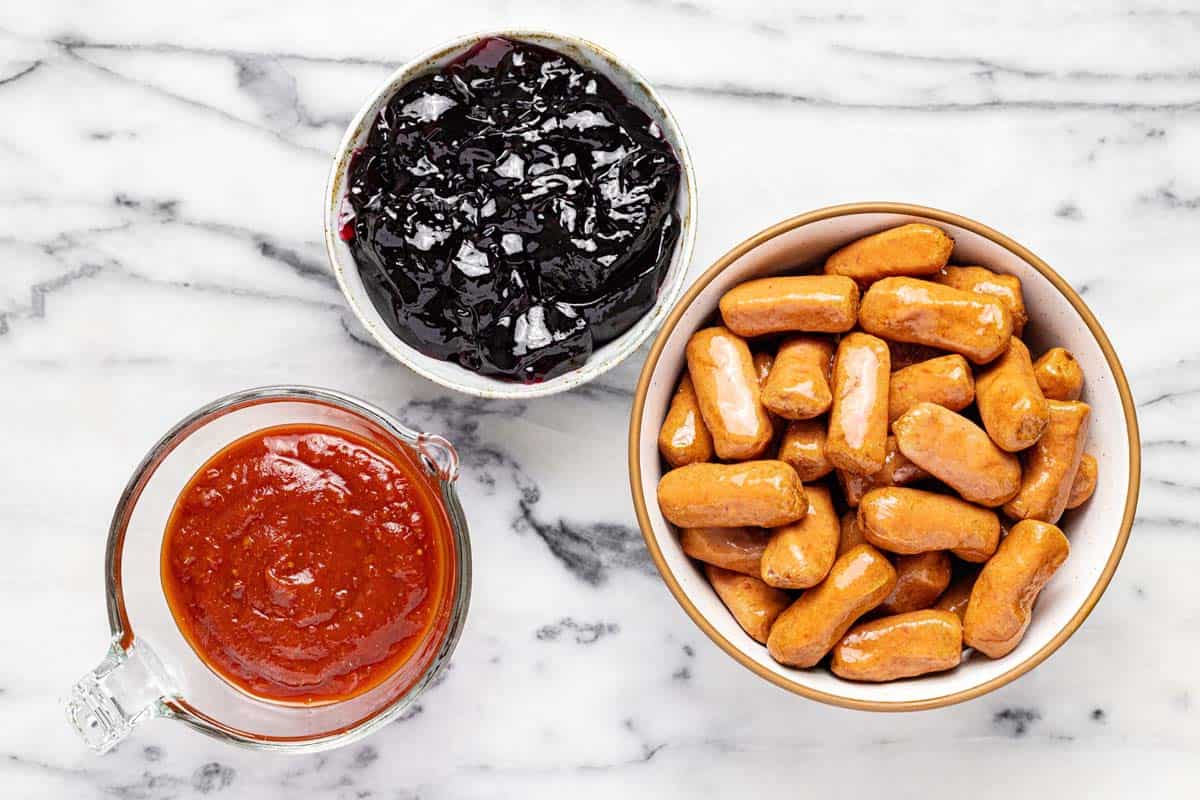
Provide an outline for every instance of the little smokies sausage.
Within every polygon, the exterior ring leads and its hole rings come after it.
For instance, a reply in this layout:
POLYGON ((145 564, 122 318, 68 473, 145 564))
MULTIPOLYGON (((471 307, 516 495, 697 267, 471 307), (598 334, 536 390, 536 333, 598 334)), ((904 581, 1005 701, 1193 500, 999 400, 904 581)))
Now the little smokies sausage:
POLYGON ((934 608, 956 614, 961 620, 965 615, 972 589, 979 573, 979 566, 958 563, 955 567, 953 579, 945 591, 938 599, 934 608))
POLYGON ((745 341, 724 328, 716 327, 701 330, 693 334, 686 347, 688 367, 704 422, 712 436, 715 452, 720 459, 743 460, 758 458, 763 453, 773 438, 774 430, 770 419, 760 401, 760 389, 751 354, 745 341))
POLYGON ((1003 450, 1015 452, 1031 447, 1041 436, 1049 421, 1049 413, 1046 400, 1037 382, 1028 349, 1020 339, 1013 337, 1006 352, 979 375, 976 381, 976 399, 982 422, 991 439, 1003 450))
POLYGON ((685 373, 672 400, 658 437, 658 447, 665 460, 673 467, 712 460, 713 455, 713 445, 711 436, 703 421, 690 376, 685 373))
POLYGON ((1023 297, 1021 281, 1017 276, 997 273, 980 266, 948 266, 932 278, 933 281, 961 290, 974 292, 994 297, 1005 304, 1013 318, 1013 334, 1020 336, 1028 319, 1023 297))
POLYGON ((771 626, 792 601, 791 595, 784 591, 769 586, 757 578, 706 564, 705 571, 711 585, 734 618, 747 634, 760 643, 766 643, 771 626))
POLYGON ((1034 371, 1038 384, 1047 399, 1069 401, 1077 400, 1082 392, 1084 380, 1082 368, 1072 354, 1064 348, 1055 347, 1043 354, 1034 364, 1034 371))
POLYGON ((837 558, 859 545, 867 542, 857 521, 857 511, 851 510, 842 515, 840 527, 840 536, 837 554, 837 558))
POLYGON ((685 554, 694 559, 729 570, 755 576, 760 574, 761 557, 770 535, 764 528, 738 527, 717 527, 687 528, 680 531, 680 543, 685 554))
POLYGON ((840 523, 828 488, 820 484, 807 486, 806 492, 809 505, 807 512, 799 521, 773 529, 768 543, 762 555, 760 566, 760 577, 769 585, 785 589, 804 589, 814 586, 826 577, 835 560, 840 537, 840 523))
POLYGON ((907 555, 937 550, 950 550, 961 559, 973 562, 984 562, 995 552, 1000 536, 1000 520, 993 511, 976 506, 954 497, 911 488, 892 487, 873 490, 864 497, 858 509, 858 522, 867 541, 879 548, 898 554, 907 555))
POLYGON ((750 337, 789 332, 841 333, 851 330, 856 323, 860 296, 858 286, 850 278, 824 275, 805 275, 767 278, 748 281, 726 292, 718 302, 724 324, 739 336, 750 337))
POLYGON ((929 477, 928 473, 910 460, 899 450, 894 436, 888 436, 883 469, 871 475, 859 475, 839 470, 837 474, 847 505, 855 509, 865 494, 875 488, 910 484, 929 477))
POLYGON ((761 392, 761 402, 770 411, 786 419, 795 420, 811 419, 824 413, 831 406, 832 396, 829 384, 833 351, 833 345, 827 338, 803 336, 787 339, 780 345, 761 392))
POLYGON ((844 337, 838 345, 833 377, 833 401, 830 413, 826 447, 827 457, 836 468, 860 474, 872 474, 882 468, 886 451, 888 390, 890 371, 890 356, 886 343, 876 337, 856 332, 844 337))
POLYGON ((938 228, 924 223, 911 223, 880 232, 855 241, 830 255, 825 263, 824 272, 828 275, 845 275, 864 285, 890 276, 911 275, 933 275, 946 265, 953 248, 953 240, 938 228))
POLYGON ((968 501, 991 507, 1002 505, 1016 495, 1021 486, 1021 466, 1017 457, 998 448, 983 429, 959 414, 931 403, 921 403, 895 421, 892 427, 900 451, 914 463, 952 488, 968 501))
POLYGON ((954 411, 963 410, 975 400, 976 389, 970 366, 961 355, 953 354, 930 359, 896 371, 891 374, 889 385, 889 423, 893 422, 920 402, 931 402, 954 411))
POLYGON ((937 610, 920 610, 873 620, 854 627, 834 648, 830 667, 835 674, 844 679, 873 682, 887 681, 951 669, 960 664, 962 649, 962 626, 957 615, 937 610))
POLYGON ((768 652, 778 663, 806 669, 819 662, 840 639, 857 619, 878 605, 890 592, 896 581, 895 570, 887 558, 870 545, 861 544, 839 557, 825 580, 806 592, 778 617, 771 629, 767 642, 768 652))
POLYGON ((1086 453, 1081 457, 1080 465, 1075 477, 1065 509, 1074 509, 1086 502, 1092 495, 1096 487, 1098 476, 1098 463, 1094 457, 1086 453))
POLYGON ((988 363, 1006 350, 1012 331, 1012 318, 1006 307, 999 301, 986 295, 964 291, 940 284, 911 278, 885 278, 871 286, 864 296, 860 309, 860 324, 866 332, 891 340, 927 345, 961 354, 977 365, 988 363))
POLYGON ((677 468, 663 475, 656 489, 661 512, 668 521, 681 528, 752 526, 773 527, 796 521, 806 513, 808 505, 801 483, 793 469, 781 461, 764 460, 730 464, 697 463, 677 468))
POLYGON ((1055 525, 1033 520, 1025 520, 1016 524, 994 555, 983 568, 974 585, 963 623, 965 643, 992 658, 999 658, 1009 653, 1018 645, 1030 623, 1032 608, 1039 593, 1069 555, 1069 544, 1062 532, 1055 525))
POLYGON ((931 551, 922 553, 897 556, 893 562, 897 575, 897 584, 878 608, 884 614, 900 614, 930 608, 950 584, 952 570, 951 559, 945 551, 931 551))
POLYGON ((1050 414, 1050 422, 1039 441, 1024 454, 1024 471, 1019 493, 1003 506, 1005 513, 1015 519, 1032 519, 1056 524, 1067 506, 1086 442, 1091 410, 1087 404, 1076 401, 1047 401, 1050 414))
POLYGON ((796 471, 802 482, 807 483, 823 477, 831 472, 833 468, 826 455, 825 449, 826 437, 826 425, 824 420, 798 420, 789 422, 778 452, 778 459, 792 466, 796 471))

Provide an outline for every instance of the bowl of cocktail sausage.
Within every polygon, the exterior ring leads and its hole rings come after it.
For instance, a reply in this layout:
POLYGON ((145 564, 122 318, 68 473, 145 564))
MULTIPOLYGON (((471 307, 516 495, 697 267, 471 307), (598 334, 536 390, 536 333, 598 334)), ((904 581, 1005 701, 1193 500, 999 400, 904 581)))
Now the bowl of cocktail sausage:
POLYGON ((846 707, 882 711, 933 708, 978 697, 1039 665, 1079 628, 1111 581, 1133 525, 1140 471, 1139 439, 1131 393, 1112 344, 1077 292, 1045 262, 1005 235, 957 214, 905 204, 871 203, 825 208, 776 224, 735 247, 701 276, 673 309, 652 347, 637 386, 629 438, 631 486, 640 527, 657 568, 687 615, 725 652, 759 676, 803 696, 846 707))

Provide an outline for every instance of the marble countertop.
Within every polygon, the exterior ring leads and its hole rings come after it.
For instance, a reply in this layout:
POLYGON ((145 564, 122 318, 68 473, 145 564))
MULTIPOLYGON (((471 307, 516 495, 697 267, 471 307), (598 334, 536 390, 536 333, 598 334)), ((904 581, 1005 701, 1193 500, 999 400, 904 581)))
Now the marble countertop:
POLYGON ((5 456, 0 463, 0 607, 6 610, 0 664, 0 795, 13 798, 436 798, 787 795, 945 797, 1049 795, 1193 797, 1200 780, 1200 481, 1200 359, 1194 314, 1200 286, 1200 3, 1124 0, 1043 10, 1043 3, 740 3, 735 0, 554 2, 168 4, 140 2, 10 3, 0 10, 0 377, 5 456), (701 184, 696 273, 749 233, 804 210, 857 199, 931 204, 982 220, 1028 245, 1074 283, 1106 326, 1134 385, 1144 440, 1144 477, 1137 526, 1113 584, 1083 628, 1049 661, 1012 685, 961 706, 911 715, 874 715, 821 706, 771 687, 724 656, 690 623, 654 573, 634 521, 625 472, 625 425, 642 353, 586 389, 532 403, 489 403, 452 395, 408 373, 369 342, 345 307, 322 252, 320 199, 332 152, 355 108, 399 61, 464 31, 517 24, 579 33, 618 51, 660 87, 690 141, 701 184), (151 722, 107 756, 88 754, 65 723, 58 698, 106 649, 102 562, 108 515, 131 469, 163 430, 197 405, 238 388, 276 382, 314 383, 356 393, 456 442, 466 463, 462 492, 472 527, 477 572, 471 618, 446 679, 422 698, 417 712, 358 745, 318 756, 288 757, 234 750, 167 721, 151 722))

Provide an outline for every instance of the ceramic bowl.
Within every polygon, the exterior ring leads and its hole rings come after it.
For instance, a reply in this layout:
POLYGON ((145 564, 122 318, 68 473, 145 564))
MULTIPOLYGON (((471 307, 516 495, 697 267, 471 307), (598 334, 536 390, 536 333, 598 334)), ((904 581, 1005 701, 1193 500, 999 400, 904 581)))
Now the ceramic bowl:
POLYGON ((508 29, 467 35, 422 54, 395 71, 354 117, 335 155, 325 194, 324 225, 326 246, 331 265, 349 306, 369 333, 385 351, 417 373, 445 387, 478 397, 519 399, 550 395, 577 387, 609 371, 636 350, 660 324, 681 293, 694 244, 696 215, 696 181, 689 152, 673 116, 646 80, 611 53, 597 45, 577 37, 532 30, 508 29), (619 337, 595 350, 584 366, 540 383, 525 384, 479 375, 450 362, 425 355, 404 342, 390 330, 368 296, 351 251, 339 236, 348 169, 353 153, 364 144, 380 110, 400 87, 449 63, 486 37, 507 37, 557 51, 608 77, 661 128, 665 140, 672 146, 682 168, 676 207, 680 221, 680 232, 655 304, 636 324, 619 337))
POLYGON ((653 345, 637 386, 630 427, 629 452, 632 491, 640 526, 653 559, 670 590, 696 625, 730 656, 762 678, 805 697, 845 707, 877 711, 912 710, 939 707, 977 697, 1015 680, 1045 660, 1079 628, 1106 588, 1123 553, 1134 518, 1140 475, 1139 439, 1134 405, 1123 370, 1108 338, 1077 292, 1041 259, 1008 237, 963 216, 918 206, 886 203, 867 203, 825 208, 780 223, 739 244, 705 272, 672 310, 653 345), (1024 339, 1036 355, 1052 345, 1067 347, 1079 361, 1087 378, 1083 398, 1093 410, 1087 450, 1100 461, 1099 481, 1092 499, 1077 510, 1067 512, 1061 523, 1071 542, 1071 555, 1040 595, 1029 629, 1017 649, 995 661, 969 650, 956 670, 882 684, 856 683, 838 678, 822 667, 802 671, 778 664, 737 625, 694 562, 683 553, 675 531, 658 510, 655 488, 664 470, 656 446, 657 433, 685 362, 684 348, 690 335, 713 317, 723 292, 748 279, 820 269, 826 255, 857 238, 908 222, 926 222, 943 228, 955 241, 955 262, 981 265, 1020 277, 1030 318, 1024 339))

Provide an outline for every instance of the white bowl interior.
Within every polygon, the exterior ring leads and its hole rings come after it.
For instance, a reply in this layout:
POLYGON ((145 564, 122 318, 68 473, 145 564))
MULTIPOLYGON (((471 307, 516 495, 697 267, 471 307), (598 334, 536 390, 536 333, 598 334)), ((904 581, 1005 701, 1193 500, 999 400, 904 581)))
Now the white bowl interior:
POLYGON ((451 389, 486 398, 522 398, 544 396, 571 389, 606 372, 632 353, 659 325, 682 292, 695 238, 696 184, 689 153, 674 119, 646 81, 603 49, 582 40, 536 31, 495 31, 462 38, 418 58, 396 71, 354 119, 335 157, 326 197, 325 232, 327 248, 334 271, 354 313, 385 351, 425 377, 451 389), (365 143, 375 118, 396 90, 414 79, 440 69, 487 36, 503 36, 556 50, 605 75, 658 124, 666 141, 671 145, 682 167, 676 206, 681 231, 654 307, 624 334, 594 351, 582 368, 536 384, 522 384, 479 375, 450 362, 427 356, 400 340, 388 327, 367 294, 349 246, 338 236, 350 156, 365 143))
POLYGON ((1120 535, 1130 468, 1129 441, 1119 388, 1104 353, 1081 316, 1048 279, 1012 251, 972 231, 932 219, 893 213, 860 213, 814 221, 778 235, 741 256, 713 279, 684 313, 667 340, 648 387, 643 413, 639 447, 643 491, 653 534, 667 565, 688 598, 725 640, 763 668, 803 687, 852 700, 889 703, 924 701, 972 689, 1013 669, 1046 645, 1082 607, 1102 573, 1120 535), (1069 558, 1040 595, 1029 631, 1015 651, 996 661, 972 652, 955 671, 881 684, 843 681, 822 668, 798 670, 775 663, 765 649, 742 631, 693 562, 682 552, 674 528, 664 519, 654 499, 656 486, 663 471, 656 447, 657 432, 685 362, 684 351, 689 334, 705 323, 725 291, 750 278, 819 268, 830 251, 857 238, 910 221, 925 221, 943 228, 955 241, 954 262, 980 265, 1021 278, 1030 320, 1024 337, 1035 357, 1051 346, 1064 346, 1076 356, 1087 378, 1083 398, 1093 409, 1087 450, 1099 460, 1099 481, 1092 499, 1079 509, 1067 512, 1060 523, 1072 544, 1069 558))

